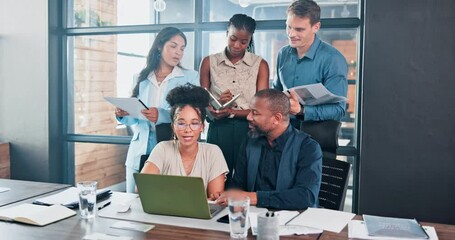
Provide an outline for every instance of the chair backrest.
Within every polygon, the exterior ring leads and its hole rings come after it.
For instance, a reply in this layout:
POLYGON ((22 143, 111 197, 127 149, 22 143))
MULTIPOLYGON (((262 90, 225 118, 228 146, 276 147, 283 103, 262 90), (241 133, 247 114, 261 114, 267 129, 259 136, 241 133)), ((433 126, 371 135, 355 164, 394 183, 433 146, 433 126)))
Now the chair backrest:
POLYGON ((337 147, 338 149, 338 137, 341 125, 341 121, 331 120, 327 120, 323 121, 302 121, 300 128, 302 131, 310 135, 315 140, 320 144, 321 148, 324 153, 330 153, 332 158, 335 158, 337 147))
POLYGON ((171 125, 171 123, 162 123, 155 126, 157 143, 161 142, 162 141, 172 140, 173 133, 171 125))
MULTIPOLYGON (((173 133, 171 125, 171 123, 163 123, 155 126, 157 143, 161 142, 162 141, 172 140, 173 133)), ((145 154, 147 155, 141 155, 141 157, 139 167, 139 172, 141 171, 145 163, 149 156, 149 154, 145 154)))
POLYGON ((329 209, 338 210, 343 210, 344 206, 344 202, 348 185, 349 178, 351 169, 351 164, 347 162, 329 158, 323 158, 322 171, 322 177, 320 190, 318 198, 320 207, 329 209))

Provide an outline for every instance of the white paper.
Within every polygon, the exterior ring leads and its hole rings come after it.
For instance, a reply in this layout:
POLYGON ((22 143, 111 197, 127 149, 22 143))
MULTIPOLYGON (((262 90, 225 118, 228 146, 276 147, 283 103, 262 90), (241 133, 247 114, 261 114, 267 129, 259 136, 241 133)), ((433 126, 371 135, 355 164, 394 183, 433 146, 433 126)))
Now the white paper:
POLYGON ((316 208, 308 208, 308 209, 292 220, 288 225, 294 225, 305 226, 324 230, 333 232, 340 233, 343 229, 348 223, 355 215, 354 213, 351 213, 333 210, 328 209, 316 208))
POLYGON ((119 213, 124 213, 130 210, 130 208, 132 204, 138 196, 139 195, 132 195, 128 197, 125 198, 128 200, 125 200, 121 201, 116 204, 115 205, 116 211, 119 213))
MULTIPOLYGON (((375 236, 369 236, 368 233, 366 226, 363 221, 357 220, 351 220, 348 225, 348 237, 351 238, 367 239, 380 240, 389 240, 398 239, 396 238, 381 237, 375 236)), ((423 226, 423 228, 428 235, 429 236, 429 240, 438 240, 438 237, 434 227, 428 226, 423 226)), ((402 239, 409 239, 407 238, 399 238, 402 239)))
MULTIPOLYGON (((63 191, 46 197, 36 199, 35 201, 38 202, 51 205, 56 204, 66 205, 70 205, 75 203, 79 201, 79 190, 75 187, 70 187, 63 191)), ((103 190, 101 189, 96 191, 98 193, 103 190)))
MULTIPOLYGON (((304 226, 292 225, 284 225, 300 213, 297 211, 289 211, 281 210, 274 213, 278 215, 279 229, 279 235, 282 236, 291 235, 314 234, 318 234, 323 232, 323 230, 304 226)), ((255 237, 257 234, 257 226, 258 228, 257 216, 262 212, 250 212, 249 215, 252 233, 255 237)))
POLYGON ((133 222, 121 221, 117 221, 119 222, 115 222, 111 227, 112 228, 116 228, 120 229, 138 231, 143 232, 147 232, 155 227, 154 225, 148 224, 139 223, 133 222))
POLYGON ((78 189, 74 187, 70 187, 70 188, 56 194, 51 195, 46 197, 36 199, 37 202, 39 202, 47 204, 58 204, 65 205, 70 204, 75 202, 79 200, 78 193, 78 189))
MULTIPOLYGON (((315 83, 317 84, 312 84, 299 86, 292 88, 297 94, 299 98, 299 102, 303 105, 318 105, 322 104, 335 103, 343 101, 346 101, 346 97, 334 95, 321 83, 315 83)), ((286 89, 285 94, 290 95, 286 89)))
POLYGON ((341 146, 346 146, 350 143, 350 139, 338 139, 338 145, 341 146))
POLYGON ((115 106, 129 113, 129 116, 134 118, 145 119, 145 118, 141 112, 141 110, 147 109, 140 103, 139 99, 135 98, 130 98, 110 97, 104 97, 106 100, 115 106))
POLYGON ((0 188, 0 193, 9 191, 10 189, 11 188, 1 187, 0 188))
POLYGON ((99 233, 92 233, 92 234, 84 236, 83 239, 84 240, 131 240, 134 238, 127 236, 122 236, 109 234, 99 233))

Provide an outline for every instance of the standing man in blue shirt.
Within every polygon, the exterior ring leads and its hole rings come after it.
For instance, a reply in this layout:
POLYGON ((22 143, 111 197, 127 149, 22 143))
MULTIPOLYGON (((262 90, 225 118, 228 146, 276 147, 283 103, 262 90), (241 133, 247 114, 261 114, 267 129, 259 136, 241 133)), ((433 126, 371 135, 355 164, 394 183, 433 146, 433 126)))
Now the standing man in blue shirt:
MULTIPOLYGON (((321 83, 333 94, 346 97, 347 95, 347 76, 348 68, 347 63, 343 55, 336 49, 330 45, 320 40, 316 34, 319 30, 321 25, 320 20, 320 8, 313 0, 296 0, 288 8, 286 24, 286 30, 289 41, 289 45, 285 46, 279 51, 277 59, 276 77, 273 83, 273 88, 283 91, 293 87, 310 84, 321 83)), ((298 119, 307 121, 339 120, 344 116, 346 109, 346 102, 343 102, 304 107, 300 105, 294 92, 291 90, 291 114, 295 115, 298 119)), ((300 123, 297 119, 292 119, 292 123, 295 127, 299 127, 300 123)))
POLYGON ((224 192, 216 201, 220 204, 226 204, 228 196, 245 195, 250 198, 250 203, 259 207, 288 210, 294 210, 305 209, 309 207, 317 207, 322 171, 322 153, 319 144, 308 136, 307 134, 296 129, 290 124, 290 102, 288 98, 283 92, 273 89, 265 89, 256 93, 250 104, 250 112, 247 117, 250 129, 248 141, 244 142, 240 148, 240 153, 235 165, 228 191, 224 192))

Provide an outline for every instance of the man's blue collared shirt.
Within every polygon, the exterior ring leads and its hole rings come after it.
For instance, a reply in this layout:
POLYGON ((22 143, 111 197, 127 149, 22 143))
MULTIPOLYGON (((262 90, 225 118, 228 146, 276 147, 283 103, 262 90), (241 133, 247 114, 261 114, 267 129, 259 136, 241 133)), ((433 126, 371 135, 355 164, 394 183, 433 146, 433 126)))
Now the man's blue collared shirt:
MULTIPOLYGON (((273 88, 283 91, 293 87, 298 86, 318 83, 322 83, 332 94, 347 97, 347 76, 348 68, 347 63, 344 57, 337 49, 322 41, 316 35, 314 41, 303 58, 299 59, 296 50, 288 45, 282 48, 279 53, 277 59, 277 72, 276 77, 273 83, 273 88)), ((319 105, 315 106, 305 106, 304 111, 304 121, 311 120, 317 121, 324 120, 341 120, 345 113, 346 109, 346 102, 319 105)))

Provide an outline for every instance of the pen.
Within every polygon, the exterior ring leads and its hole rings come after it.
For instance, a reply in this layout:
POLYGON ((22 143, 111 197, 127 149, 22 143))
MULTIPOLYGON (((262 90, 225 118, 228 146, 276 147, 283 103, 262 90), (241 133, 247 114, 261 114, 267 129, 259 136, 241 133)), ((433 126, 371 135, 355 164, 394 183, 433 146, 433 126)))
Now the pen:
POLYGON ((108 202, 103 205, 99 207, 98 206, 98 210, 100 210, 110 205, 111 203, 111 201, 108 202))
POLYGON ((138 100, 148 111, 149 108, 144 104, 146 103, 142 102, 139 98, 138 100))
POLYGON ((299 216, 303 211, 301 212, 300 213, 293 217, 284 224, 285 226, 291 222, 293 220, 299 216))
POLYGON ((33 201, 35 202, 31 202, 36 205, 48 206, 52 206, 52 204, 44 203, 45 202, 33 201))

